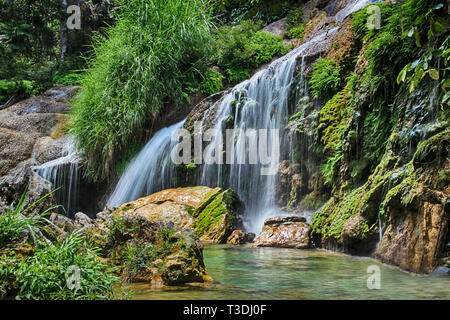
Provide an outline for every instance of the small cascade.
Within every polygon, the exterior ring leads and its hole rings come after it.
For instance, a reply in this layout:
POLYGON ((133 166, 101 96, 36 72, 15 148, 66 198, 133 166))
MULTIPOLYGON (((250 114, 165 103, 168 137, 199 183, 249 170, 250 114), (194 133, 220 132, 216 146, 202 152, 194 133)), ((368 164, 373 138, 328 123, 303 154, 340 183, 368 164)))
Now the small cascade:
POLYGON ((69 141, 65 146, 62 152, 61 157, 38 166, 37 166, 32 169, 44 179, 48 181, 52 184, 53 189, 56 189, 55 195, 57 203, 62 206, 61 213, 62 213, 69 217, 73 217, 79 207, 79 197, 80 171, 79 170, 81 159, 76 153, 72 141, 69 141))
POLYGON ((108 206, 117 207, 124 203, 135 200, 142 196, 176 186, 176 166, 172 161, 170 157, 171 150, 177 142, 171 141, 172 134, 177 130, 181 129, 185 120, 176 124, 158 131, 137 156, 132 160, 123 174, 107 202, 108 206))

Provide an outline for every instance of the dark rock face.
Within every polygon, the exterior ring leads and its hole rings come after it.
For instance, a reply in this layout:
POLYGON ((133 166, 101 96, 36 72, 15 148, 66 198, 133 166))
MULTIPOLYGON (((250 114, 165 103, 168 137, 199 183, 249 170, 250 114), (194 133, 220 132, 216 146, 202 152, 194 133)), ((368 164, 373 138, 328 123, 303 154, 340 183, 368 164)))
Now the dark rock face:
MULTIPOLYGON (((35 171, 35 167, 62 157, 63 152, 70 142, 69 136, 65 134, 64 128, 67 123, 67 113, 70 109, 68 101, 77 93, 77 87, 73 86, 52 87, 42 94, 19 102, 0 110, 0 202, 8 205, 20 198, 20 197, 28 186, 28 198, 27 203, 31 204, 50 192, 54 187, 47 181, 39 176, 35 171)), ((81 174, 79 178, 80 184, 79 197, 84 200, 78 204, 77 210, 89 213, 97 212, 96 204, 99 196, 106 187, 98 185, 94 185, 82 179, 81 174)), ((55 205, 57 201, 57 194, 53 194, 37 205, 35 211, 55 205)), ((71 163, 63 168, 68 171, 71 163)))
POLYGON ((311 228, 306 222, 305 224, 306 218, 295 216, 290 216, 286 217, 277 217, 266 219, 262 232, 256 239, 252 247, 274 247, 285 248, 308 249, 311 245, 310 236, 311 228))

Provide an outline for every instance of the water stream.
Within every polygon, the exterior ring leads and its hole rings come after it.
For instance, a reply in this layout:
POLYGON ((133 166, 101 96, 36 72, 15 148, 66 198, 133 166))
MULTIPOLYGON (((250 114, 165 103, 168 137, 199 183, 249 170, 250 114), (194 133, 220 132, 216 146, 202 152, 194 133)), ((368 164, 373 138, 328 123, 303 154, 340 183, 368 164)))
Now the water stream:
POLYGON ((55 195, 56 201, 61 207, 62 213, 69 217, 73 217, 79 207, 79 185, 81 176, 80 167, 81 159, 77 154, 72 141, 70 139, 65 144, 60 158, 48 162, 33 168, 40 176, 52 184, 53 189, 56 189, 55 195))

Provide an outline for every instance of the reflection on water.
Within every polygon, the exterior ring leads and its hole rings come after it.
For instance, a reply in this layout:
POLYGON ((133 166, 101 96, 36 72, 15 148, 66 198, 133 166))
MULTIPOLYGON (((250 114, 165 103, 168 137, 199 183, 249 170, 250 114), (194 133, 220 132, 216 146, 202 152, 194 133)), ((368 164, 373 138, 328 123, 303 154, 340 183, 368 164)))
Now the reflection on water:
POLYGON ((350 256, 321 250, 306 250, 263 248, 252 248, 241 246, 211 245, 205 247, 204 256, 208 272, 218 283, 197 284, 181 287, 158 289, 153 289, 147 284, 131 284, 135 299, 282 299, 450 299, 450 276, 428 276, 412 274, 402 271, 395 267, 385 265, 373 259, 350 256), (381 290, 368 290, 367 285, 367 279, 371 274, 367 274, 367 268, 371 265, 377 265, 381 272, 381 290))

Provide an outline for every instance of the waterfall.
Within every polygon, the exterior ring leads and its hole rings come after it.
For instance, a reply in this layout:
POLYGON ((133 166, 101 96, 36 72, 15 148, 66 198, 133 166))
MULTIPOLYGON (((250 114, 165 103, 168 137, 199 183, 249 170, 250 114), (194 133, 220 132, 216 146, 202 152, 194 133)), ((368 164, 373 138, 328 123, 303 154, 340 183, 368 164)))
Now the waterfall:
MULTIPOLYGON (((332 37, 339 28, 335 27, 329 31, 321 34, 295 49, 285 56, 275 61, 267 68, 255 74, 252 78, 237 85, 220 101, 215 121, 215 129, 223 133, 227 124, 227 120, 233 117, 234 121, 233 128, 245 131, 249 129, 279 129, 281 146, 286 144, 286 137, 283 129, 286 125, 290 114, 289 105, 289 98, 294 82, 294 73, 297 62, 297 57, 303 53, 312 54, 321 47, 326 37, 332 37)), ((228 170, 224 170, 223 165, 203 165, 199 184, 203 185, 227 187, 234 188, 246 205, 246 214, 244 218, 244 225, 247 230, 256 233, 260 233, 264 221, 267 217, 280 214, 276 204, 275 193, 276 175, 261 176, 261 164, 251 164, 247 163, 243 164, 234 164, 228 165, 228 170)), ((273 150, 274 142, 269 137, 268 142, 268 150, 273 150)), ((234 142, 236 150, 241 142, 238 137, 234 142)), ((238 155, 236 153, 234 163, 238 163, 237 159, 238 155)))
POLYGON ((73 217, 79 207, 79 199, 78 195, 79 191, 80 176, 79 165, 80 167, 81 158, 77 155, 72 141, 70 140, 66 144, 62 152, 61 157, 38 166, 33 167, 33 170, 46 180, 52 184, 53 189, 58 189, 55 193, 56 202, 63 207, 62 213, 69 217, 73 217))
MULTIPOLYGON (((316 54, 326 50, 339 27, 337 26, 317 35, 313 38, 272 63, 266 68, 256 73, 252 78, 237 85, 226 93, 212 108, 217 109, 214 122, 214 129, 221 133, 233 122, 234 129, 242 129, 244 133, 248 129, 280 129, 280 151, 288 150, 290 144, 284 129, 288 121, 292 106, 289 102, 296 81, 294 75, 298 57, 303 57, 316 54)), ((256 233, 261 231, 264 220, 268 217, 281 214, 276 205, 275 193, 276 175, 261 175, 261 164, 204 164, 200 166, 197 184, 202 185, 234 188, 246 205, 246 213, 243 219, 246 230, 256 233)), ((174 186, 175 167, 170 158, 170 152, 172 148, 171 135, 175 130, 182 127, 183 121, 157 133, 130 164, 123 175, 107 203, 111 206, 118 206, 124 203, 166 188, 174 186)), ((378 2, 373 0, 348 0, 343 8, 332 19, 341 23, 347 16, 371 3, 378 2)), ((275 143, 269 137, 268 142, 268 150, 274 151, 275 143)), ((240 137, 234 136, 235 151, 240 143, 249 144, 240 141, 240 137)), ((204 123, 210 112, 206 111, 202 121, 204 123)), ((302 83, 302 91, 307 91, 306 83, 302 83)), ((294 99, 299 98, 294 91, 294 99)), ((239 156, 235 154, 235 160, 239 156)))
POLYGON ((112 194, 108 200, 106 205, 117 207, 124 203, 135 200, 140 197, 146 195, 172 187, 176 186, 175 176, 176 178, 176 165, 171 161, 170 154, 173 147, 176 142, 171 141, 172 133, 183 127, 185 120, 166 128, 164 128, 157 132, 141 151, 130 163, 121 177, 112 194))

